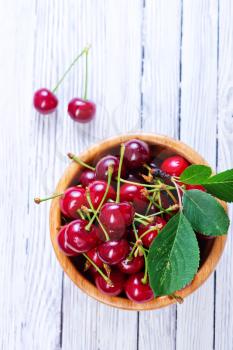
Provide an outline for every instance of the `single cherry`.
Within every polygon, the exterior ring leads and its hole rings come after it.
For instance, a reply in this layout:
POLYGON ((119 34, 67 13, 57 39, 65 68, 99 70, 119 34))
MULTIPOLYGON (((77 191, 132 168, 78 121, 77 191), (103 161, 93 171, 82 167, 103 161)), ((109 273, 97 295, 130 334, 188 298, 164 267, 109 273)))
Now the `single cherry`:
POLYGON ((144 211, 147 207, 149 203, 148 199, 147 199, 145 194, 146 190, 143 186, 131 184, 125 184, 121 185, 120 193, 120 197, 121 201, 131 202, 138 213, 144 212, 144 211))
POLYGON ((60 199, 60 208, 62 212, 66 217, 70 218, 75 219, 80 217, 77 211, 84 205, 86 206, 87 205, 86 194, 85 189, 81 187, 74 186, 69 188, 64 192, 64 193, 60 199))
POLYGON ((199 185, 186 185, 186 190, 196 190, 194 189, 199 190, 205 192, 206 192, 206 190, 203 186, 199 185))
POLYGON ((68 225, 66 225, 62 227, 59 232, 57 238, 58 245, 60 249, 65 255, 70 256, 76 256, 79 254, 71 249, 72 248, 67 247, 65 239, 65 232, 67 228, 68 225))
POLYGON ((91 101, 79 98, 74 98, 69 102, 68 107, 68 113, 73 120, 80 123, 87 123, 94 119, 94 118, 96 111, 96 105, 91 101))
POLYGON ((132 224, 135 212, 134 208, 130 203, 126 202, 123 202, 119 203, 107 203, 102 206, 100 213, 99 218, 101 222, 105 227, 109 235, 110 239, 119 239, 123 237, 125 233, 128 226, 132 224))
POLYGON ((130 260, 127 258, 121 261, 117 266, 121 272, 125 273, 126 274, 134 274, 141 271, 144 266, 144 258, 145 257, 137 255, 139 256, 133 257, 130 260))
POLYGON ((137 168, 148 162, 150 158, 150 150, 148 144, 140 140, 134 139, 127 141, 125 144, 124 161, 127 167, 131 169, 137 168))
POLYGON ((124 239, 120 239, 122 240, 110 240, 105 242, 98 246, 98 253, 101 260, 105 263, 111 265, 115 265, 117 264, 126 257, 129 252, 130 248, 128 242, 124 239))
POLYGON ((49 90, 45 88, 41 88, 35 92, 33 102, 35 109, 40 113, 45 115, 54 112, 56 109, 58 104, 58 100, 54 93, 49 90))
POLYGON ((151 229, 153 230, 149 232, 144 236, 141 239, 144 247, 149 248, 153 241, 157 236, 158 234, 166 224, 166 221, 160 217, 158 217, 156 216, 153 222, 147 225, 140 224, 138 231, 139 238, 141 236, 147 231, 151 229), (159 227, 157 228, 153 229, 153 227, 155 226, 159 227))
MULTIPOLYGON (((97 248, 94 248, 90 250, 86 253, 89 258, 95 263, 95 265, 101 269, 103 266, 103 262, 99 257, 98 253, 97 248)), ((97 271, 93 265, 90 265, 88 269, 89 271, 94 273, 97 272, 97 271)), ((88 264, 88 259, 87 262, 88 264)))
MULTIPOLYGON (((102 180, 95 180, 89 184, 88 189, 90 193, 91 202, 92 202, 94 208, 97 209, 105 193, 107 186, 107 182, 106 182, 102 180)), ((110 187, 106 197, 105 202, 110 199, 115 200, 116 196, 116 193, 113 187, 111 185, 110 187)))
POLYGON ((96 176, 94 171, 87 169, 83 171, 80 177, 80 182, 84 188, 88 186, 89 184, 95 180, 96 180, 96 176))
MULTIPOLYGON (((100 159, 96 165, 96 178, 102 180, 106 180, 108 177, 108 170, 109 166, 113 166, 113 172, 112 176, 114 180, 118 174, 119 163, 119 159, 116 156, 110 155, 108 155, 100 159)), ((124 177, 126 173, 124 165, 122 165, 121 172, 121 177, 124 177)))
POLYGON ((129 277, 125 284, 125 292, 128 298, 133 301, 139 303, 147 302, 152 300, 153 298, 154 300, 154 295, 149 283, 143 284, 142 281, 144 275, 143 271, 133 275, 129 277))
POLYGON ((172 176, 180 176, 183 171, 189 166, 189 164, 183 157, 176 155, 177 156, 172 156, 164 160, 161 166, 161 170, 168 174, 172 176))
POLYGON ((78 219, 76 220, 71 222, 68 226, 65 232, 65 238, 68 247, 79 253, 84 253, 95 247, 99 244, 99 240, 98 235, 99 235, 98 230, 93 224, 89 232, 86 228, 87 224, 88 226, 88 220, 78 219))
POLYGON ((96 286, 100 292, 101 291, 104 294, 106 294, 110 296, 116 296, 120 294, 123 290, 124 288, 125 276, 119 271, 112 271, 109 277, 112 283, 110 284, 107 283, 102 276, 98 274, 99 275, 96 274, 95 280, 96 286))

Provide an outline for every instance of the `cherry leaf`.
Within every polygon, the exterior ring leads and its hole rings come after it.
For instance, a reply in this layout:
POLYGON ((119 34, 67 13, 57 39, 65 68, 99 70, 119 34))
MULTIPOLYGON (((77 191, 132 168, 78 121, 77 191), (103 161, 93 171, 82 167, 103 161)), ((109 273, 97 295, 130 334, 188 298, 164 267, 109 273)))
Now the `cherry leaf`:
POLYGON ((173 217, 172 217, 153 242, 149 250, 148 257, 148 264, 149 282, 155 296, 160 296, 169 295, 181 289, 191 282, 197 272, 199 265, 199 248, 196 236, 190 224, 186 218, 182 213, 178 213, 173 217))
POLYGON ((229 202, 233 202, 233 169, 232 169, 225 171, 211 177, 207 180, 203 182, 203 186, 205 187, 208 192, 222 200, 229 202))
POLYGON ((186 184, 197 185, 199 185, 206 181, 211 175, 212 171, 210 167, 203 165, 190 165, 190 166, 186 168, 183 172, 180 177, 180 181, 186 184))

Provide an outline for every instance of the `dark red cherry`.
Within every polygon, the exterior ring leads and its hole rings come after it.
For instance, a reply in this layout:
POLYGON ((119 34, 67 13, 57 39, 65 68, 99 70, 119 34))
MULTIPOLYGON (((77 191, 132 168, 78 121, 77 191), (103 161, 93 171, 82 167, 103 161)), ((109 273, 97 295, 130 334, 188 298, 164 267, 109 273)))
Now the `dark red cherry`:
POLYGON ((96 176, 94 171, 87 169, 83 171, 80 177, 80 182, 84 188, 86 187, 92 182, 96 179, 96 176))
POLYGON ((164 160, 161 166, 161 170, 168 174, 172 176, 180 176, 183 171, 189 166, 189 164, 183 157, 176 155, 178 156, 173 156, 168 158, 164 160))
POLYGON ((96 106, 93 102, 79 98, 74 98, 69 102, 68 107, 68 113, 73 120, 77 122, 83 123, 87 123, 91 121, 94 117, 96 112, 96 106))
POLYGON ((98 233, 98 229, 93 225, 91 227, 90 231, 86 231, 86 227, 89 221, 81 219, 77 219, 79 220, 72 221, 68 226, 65 233, 65 237, 67 244, 67 246, 75 251, 80 253, 84 253, 97 246, 99 243, 98 233))
POLYGON ((78 213, 77 212, 83 205, 87 205, 86 194, 85 190, 81 187, 74 186, 69 188, 68 188, 60 198, 60 208, 62 212, 66 217, 70 218, 75 219, 80 217, 78 213))
POLYGON ((205 192, 206 192, 206 190, 203 186, 199 185, 186 185, 186 190, 196 190, 194 189, 199 190, 205 192))
POLYGON ((112 283, 111 285, 107 283, 104 279, 100 274, 96 274, 95 280, 96 286, 100 292, 101 291, 104 294, 106 294, 110 296, 116 296, 120 294, 123 291, 125 279, 124 273, 123 275, 120 271, 112 271, 109 277, 112 283))
POLYGON ((140 140, 134 139, 133 139, 126 142, 125 145, 124 161, 127 167, 131 169, 137 168, 148 162, 150 158, 150 150, 148 144, 140 140))
POLYGON ((57 238, 58 245, 60 249, 65 255, 70 256, 76 256, 80 253, 78 253, 74 251, 68 247, 67 247, 65 239, 65 232, 68 225, 66 225, 62 227, 59 232, 57 238))
MULTIPOLYGON (((97 209, 105 193, 107 185, 107 182, 106 182, 102 180, 96 180, 92 182, 91 182, 88 187, 90 194, 91 201, 93 205, 94 208, 97 209)), ((111 185, 110 187, 106 197, 105 202, 109 199, 115 200, 116 196, 116 193, 113 187, 111 185)))
POLYGON ((33 102, 35 109, 40 113, 45 115, 54 112, 56 109, 58 104, 58 100, 56 96, 49 90, 45 88, 41 88, 35 92, 33 102))
POLYGON ((141 271, 144 266, 144 258, 145 257, 137 255, 139 256, 134 257, 133 256, 131 260, 128 260, 127 258, 121 261, 117 266, 121 272, 125 273, 126 274, 133 274, 138 272, 141 271))
POLYGON ((146 189, 143 186, 131 184, 124 184, 121 186, 120 193, 120 200, 123 201, 131 202, 138 213, 143 212, 147 207, 149 203, 148 199, 146 198, 145 193, 146 189))
MULTIPOLYGON (((101 269, 103 267, 103 263, 101 259, 99 257, 97 249, 98 248, 94 248, 90 250, 86 253, 89 258, 95 263, 95 265, 101 269)), ((94 272, 98 272, 97 271, 93 265, 90 265, 89 270, 90 271, 96 273, 94 272)))
POLYGON ((132 224, 135 212, 134 208, 133 207, 130 203, 126 202, 123 202, 119 203, 105 203, 101 209, 99 218, 101 222, 105 227, 109 235, 110 239, 119 239, 123 237, 125 233, 128 226, 132 224))
POLYGON ((133 173, 128 174, 127 178, 125 179, 128 181, 135 182, 139 183, 142 182, 142 178, 143 177, 139 176, 139 174, 133 172, 133 173))
POLYGON ((138 231, 139 238, 140 237, 148 230, 151 229, 155 226, 158 226, 158 228, 156 228, 151 231, 141 238, 144 247, 149 248, 153 241, 157 236, 158 234, 166 224, 166 221, 160 217, 155 217, 154 221, 151 223, 147 225, 140 224, 138 231))
MULTIPOLYGON (((110 165, 113 166, 113 172, 112 176, 113 180, 118 174, 119 163, 119 159, 116 157, 112 155, 107 155, 99 160, 96 166, 96 178, 102 180, 106 180, 108 177, 108 169, 110 165)), ((121 172, 121 177, 124 177, 126 173, 124 165, 122 165, 121 172)))
POLYGON ((128 242, 124 239, 120 239, 122 240, 115 240, 107 241, 98 246, 98 253, 101 260, 105 263, 111 265, 116 265, 128 255, 130 248, 128 242))
POLYGON ((147 302, 152 300, 153 298, 154 300, 154 295, 149 283, 143 284, 142 281, 144 274, 143 272, 140 272, 129 277, 125 284, 125 292, 128 298, 132 301, 139 303, 147 302))

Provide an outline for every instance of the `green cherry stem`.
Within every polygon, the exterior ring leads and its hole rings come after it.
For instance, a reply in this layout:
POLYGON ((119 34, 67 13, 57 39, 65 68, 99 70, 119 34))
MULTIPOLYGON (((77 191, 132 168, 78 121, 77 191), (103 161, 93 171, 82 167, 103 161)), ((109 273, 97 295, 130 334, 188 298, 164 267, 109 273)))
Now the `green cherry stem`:
POLYGON ((59 197, 63 195, 63 193, 56 194, 56 193, 48 197, 44 198, 40 198, 38 197, 34 198, 34 202, 37 204, 41 204, 40 203, 48 200, 53 199, 57 197, 59 197))
MULTIPOLYGON (((183 209, 182 201, 180 193, 180 188, 181 188, 173 179, 171 180, 174 185, 175 185, 177 193, 179 204, 180 211, 184 210, 183 209)), ((183 189, 182 190, 183 192, 183 189)))
POLYGON ((67 155, 70 159, 74 161, 80 165, 89 169, 93 171, 95 170, 95 168, 84 162, 78 157, 72 153, 68 153, 67 155))
POLYGON ((77 211, 81 218, 81 219, 85 220, 85 217, 81 209, 78 209, 77 211))
POLYGON ((117 188, 116 203, 119 203, 120 199, 120 191, 121 177, 121 173, 123 161, 124 158, 125 146, 124 144, 121 144, 120 153, 120 157, 118 170, 117 183, 117 188))
POLYGON ((136 241, 139 239, 138 236, 137 230, 134 222, 133 221, 132 225, 135 237, 136 241))
MULTIPOLYGON (((153 203, 151 200, 148 206, 146 212, 146 214, 147 216, 149 212, 153 203)), ((152 198, 154 202, 155 200, 156 195, 157 197, 157 192, 153 192, 152 198)))
POLYGON ((72 68, 79 59, 80 58, 89 51, 90 47, 90 45, 86 47, 78 54, 78 55, 70 65, 64 73, 62 77, 61 77, 52 91, 54 94, 58 88, 72 68))
POLYGON ((88 256, 87 254, 83 253, 83 255, 90 263, 97 271, 109 285, 112 285, 112 282, 111 281, 102 271, 88 256))
POLYGON ((134 218, 134 221, 142 224, 145 226, 148 225, 148 221, 146 221, 140 218, 134 218))
POLYGON ((105 201, 106 198, 109 191, 110 186, 113 172, 113 168, 114 167, 110 166, 108 168, 108 179, 106 189, 101 201, 97 209, 98 210, 94 210, 94 214, 85 229, 89 231, 91 226, 96 218, 102 206, 105 201))
POLYGON ((144 187, 153 188, 154 190, 159 188, 160 186, 159 184, 159 186, 154 184, 154 185, 142 183, 135 182, 126 180, 122 178, 120 178, 120 182, 124 183, 131 184, 144 187))
POLYGON ((143 247, 141 245, 139 248, 143 254, 144 256, 145 265, 145 269, 144 276, 141 281, 144 285, 145 284, 147 283, 148 273, 148 262, 146 253, 143 247))
POLYGON ((84 100, 87 100, 87 95, 88 79, 88 55, 90 47, 88 47, 87 49, 86 47, 85 54, 85 79, 84 94, 84 100))

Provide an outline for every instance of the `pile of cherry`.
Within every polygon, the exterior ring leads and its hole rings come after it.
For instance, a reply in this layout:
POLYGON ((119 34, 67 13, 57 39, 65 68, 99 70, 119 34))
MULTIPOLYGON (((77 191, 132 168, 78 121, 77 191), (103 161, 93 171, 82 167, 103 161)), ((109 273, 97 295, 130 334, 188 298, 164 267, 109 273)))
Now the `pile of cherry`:
MULTIPOLYGON (((70 187, 62 194, 56 194, 52 197, 60 196, 60 207, 64 224, 58 234, 58 245, 63 253, 72 257, 81 255, 85 258, 84 273, 91 277, 99 291, 110 296, 122 295, 136 302, 146 302, 155 298, 149 284, 147 270, 147 256, 150 245, 160 232, 167 222, 179 209, 176 190, 169 181, 171 176, 179 176, 189 164, 182 156, 171 156, 159 162, 157 158, 153 158, 148 144, 135 138, 121 145, 118 155, 107 155, 100 159, 94 168, 89 164, 85 164, 78 158, 70 153, 69 157, 85 166, 79 178, 78 185, 70 187)), ((195 188, 201 189, 200 186, 189 186, 195 188)), ((37 203, 44 200, 36 199, 37 203)))

